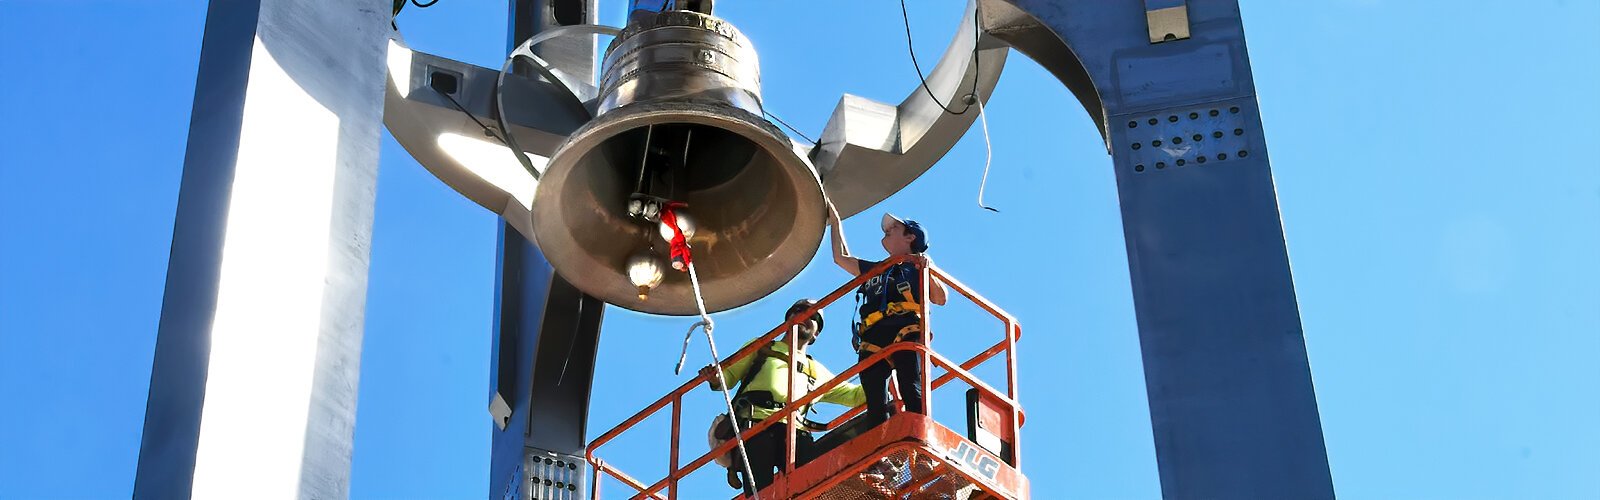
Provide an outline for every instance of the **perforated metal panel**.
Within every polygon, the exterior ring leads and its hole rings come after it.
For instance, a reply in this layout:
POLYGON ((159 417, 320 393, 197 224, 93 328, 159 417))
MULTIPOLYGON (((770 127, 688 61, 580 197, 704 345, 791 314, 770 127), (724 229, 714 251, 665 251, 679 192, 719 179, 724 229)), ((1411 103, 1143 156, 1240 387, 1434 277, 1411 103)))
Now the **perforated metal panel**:
POLYGON ((526 497, 530 500, 581 500, 587 497, 588 490, 586 485, 587 467, 581 457, 528 448, 523 467, 523 472, 526 479, 526 497))
POLYGON ((1119 146, 1127 150, 1123 156, 1136 173, 1153 173, 1181 167, 1219 167, 1232 164, 1231 160, 1246 159, 1251 153, 1253 139, 1248 133, 1256 129, 1249 122, 1255 116, 1251 100, 1241 99, 1200 106, 1137 114, 1129 117, 1124 125, 1127 129, 1119 146))

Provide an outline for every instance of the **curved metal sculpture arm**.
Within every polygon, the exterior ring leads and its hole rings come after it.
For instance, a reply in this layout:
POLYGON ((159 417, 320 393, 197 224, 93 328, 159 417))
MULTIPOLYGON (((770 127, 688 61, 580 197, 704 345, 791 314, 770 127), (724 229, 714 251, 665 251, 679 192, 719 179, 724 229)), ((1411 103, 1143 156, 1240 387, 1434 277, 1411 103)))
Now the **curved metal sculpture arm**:
POLYGON ((391 40, 389 50, 389 80, 384 106, 384 123, 398 143, 436 177, 470 200, 503 217, 530 239, 529 210, 537 182, 527 167, 542 170, 544 162, 567 137, 592 117, 585 103, 574 101, 574 96, 592 96, 592 86, 568 87, 563 83, 572 79, 555 71, 544 80, 513 74, 501 81, 499 71, 411 50, 398 40, 391 40), (509 148, 484 130, 503 117, 506 134, 525 154, 526 165, 506 153, 509 148), (502 113, 496 111, 496 92, 517 103, 502 113))
POLYGON ((978 107, 974 104, 967 112, 956 114, 946 112, 941 102, 958 110, 968 107, 962 101, 969 95, 986 102, 999 78, 1010 48, 981 31, 978 16, 979 0, 969 0, 960 28, 938 63, 927 77, 928 91, 916 87, 898 107, 849 94, 844 95, 824 129, 819 146, 812 151, 812 158, 823 180, 825 190, 842 217, 848 217, 867 209, 908 185, 946 154, 979 117, 978 107))

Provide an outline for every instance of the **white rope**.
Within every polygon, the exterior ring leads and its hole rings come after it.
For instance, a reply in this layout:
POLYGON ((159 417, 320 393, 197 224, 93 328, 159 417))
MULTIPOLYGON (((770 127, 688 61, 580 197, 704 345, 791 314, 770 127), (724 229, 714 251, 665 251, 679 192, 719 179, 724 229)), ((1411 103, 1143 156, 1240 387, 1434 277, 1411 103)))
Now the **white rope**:
MULTIPOLYGON (((759 500, 752 467, 749 462, 745 444, 731 396, 721 364, 721 358, 717 351, 713 334, 714 322, 707 312, 696 269, 691 259, 688 268, 695 299, 702 320, 691 326, 685 339, 684 353, 680 358, 679 365, 680 369, 686 356, 689 337, 697 326, 702 328, 706 336, 712 359, 712 365, 715 369, 728 412, 729 422, 733 429, 739 455, 745 474, 745 480, 751 496, 755 500, 759 500)), ((761 369, 756 366, 752 366, 748 369, 761 369)))
POLYGON ((686 362, 687 352, 695 329, 706 326, 704 320, 691 325, 686 334, 682 347, 679 360, 675 368, 674 375, 681 374, 682 368, 686 362))
POLYGON ((979 112, 979 116, 986 148, 986 158, 982 178, 978 195, 978 205, 982 208, 998 213, 997 209, 985 205, 983 199, 987 180, 992 162, 992 147, 983 103, 982 99, 975 99, 979 112))

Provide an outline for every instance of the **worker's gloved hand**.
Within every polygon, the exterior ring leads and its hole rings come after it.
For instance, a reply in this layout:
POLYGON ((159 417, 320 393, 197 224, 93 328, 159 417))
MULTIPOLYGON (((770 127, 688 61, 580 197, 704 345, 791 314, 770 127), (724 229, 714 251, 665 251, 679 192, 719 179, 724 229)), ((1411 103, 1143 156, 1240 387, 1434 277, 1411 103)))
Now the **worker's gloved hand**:
POLYGON ((708 379, 710 384, 713 389, 721 389, 721 378, 717 376, 717 372, 714 365, 706 365, 700 369, 698 373, 700 377, 708 379))

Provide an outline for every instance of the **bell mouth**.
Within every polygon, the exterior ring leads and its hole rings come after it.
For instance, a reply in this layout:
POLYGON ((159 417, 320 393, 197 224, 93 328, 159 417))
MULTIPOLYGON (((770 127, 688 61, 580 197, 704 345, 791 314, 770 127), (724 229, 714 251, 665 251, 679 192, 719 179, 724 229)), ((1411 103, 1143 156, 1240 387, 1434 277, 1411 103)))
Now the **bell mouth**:
POLYGON ((627 214, 629 196, 638 192, 688 204, 681 210, 697 227, 689 242, 708 311, 720 311, 747 304, 771 293, 793 278, 811 260, 821 243, 826 207, 816 172, 780 131, 756 115, 728 105, 699 102, 656 102, 628 105, 608 112, 575 133, 553 156, 540 181, 531 211, 536 242, 557 273, 581 290, 614 305, 646 313, 680 315, 698 314, 687 273, 668 271, 662 283, 641 300, 638 287, 627 278, 625 263, 630 255, 650 247, 666 266, 668 247, 653 223, 646 223, 627 214))

